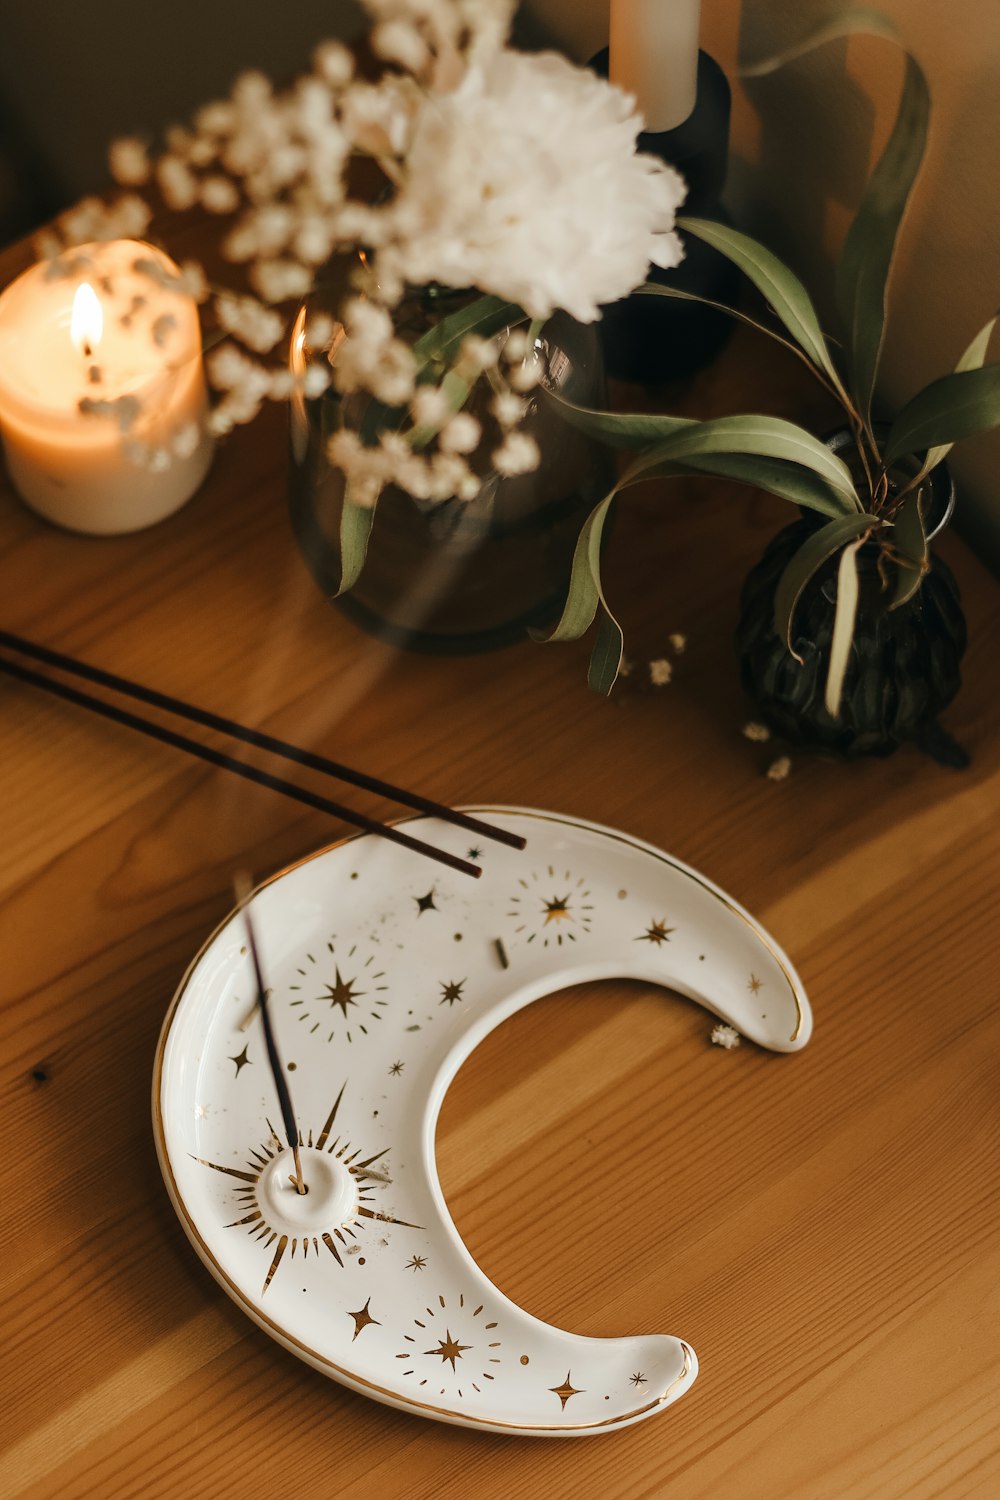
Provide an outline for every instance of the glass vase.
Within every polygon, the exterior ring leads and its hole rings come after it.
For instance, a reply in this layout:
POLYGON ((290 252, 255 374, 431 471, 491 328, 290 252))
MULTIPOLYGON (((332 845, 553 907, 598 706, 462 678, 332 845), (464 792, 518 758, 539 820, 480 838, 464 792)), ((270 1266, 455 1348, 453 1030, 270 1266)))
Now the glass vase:
MULTIPOLYGON (((522 430, 535 439, 542 459, 535 472, 503 477, 489 463, 489 450, 500 442, 497 429, 470 460, 481 484, 473 500, 422 501, 391 485, 383 489, 375 508, 364 567, 353 588, 341 594, 341 525, 345 477, 327 459, 328 436, 345 421, 358 431, 369 398, 341 397, 332 389, 318 399, 299 398, 292 402, 290 507, 293 530, 302 555, 318 585, 350 619, 368 631, 399 646, 418 651, 459 654, 502 647, 524 638, 528 629, 553 624, 565 601, 575 546, 585 519, 614 483, 613 463, 607 450, 566 423, 542 389, 531 392, 522 430)), ((597 331, 557 312, 535 342, 547 387, 574 403, 590 407, 605 403, 605 379, 597 331)), ((468 294, 433 289, 410 295, 396 312, 397 333, 412 343, 469 300, 468 294)), ((465 407, 489 431, 490 384, 480 379, 465 407)), ((300 351, 298 356, 336 358, 336 335, 325 351, 300 351)))

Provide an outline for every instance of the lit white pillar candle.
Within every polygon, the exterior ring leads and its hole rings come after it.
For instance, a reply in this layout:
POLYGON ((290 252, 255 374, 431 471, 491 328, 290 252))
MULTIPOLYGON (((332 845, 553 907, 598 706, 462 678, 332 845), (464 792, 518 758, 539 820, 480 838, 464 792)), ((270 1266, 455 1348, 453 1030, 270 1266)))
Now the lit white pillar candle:
POLYGON ((9 474, 20 495, 41 515, 69 529, 101 535, 132 531, 152 525, 180 507, 197 489, 209 467, 213 448, 204 426, 207 403, 197 305, 187 293, 172 286, 179 273, 172 260, 154 248, 131 240, 81 246, 55 263, 38 263, 0 294, 0 426, 9 474))
POLYGON ((648 131, 660 132, 679 126, 691 113, 696 101, 700 14, 700 0, 611 0, 609 73, 611 81, 635 96, 648 131))

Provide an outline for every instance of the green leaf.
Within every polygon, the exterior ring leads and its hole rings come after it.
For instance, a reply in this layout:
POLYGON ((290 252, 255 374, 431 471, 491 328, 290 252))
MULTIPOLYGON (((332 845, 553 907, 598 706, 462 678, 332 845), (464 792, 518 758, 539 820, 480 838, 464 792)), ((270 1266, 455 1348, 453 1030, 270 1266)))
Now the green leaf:
POLYGON ((926 387, 904 406, 892 424, 885 451, 885 461, 890 465, 907 454, 950 445, 962 438, 1000 426, 1000 362, 977 369, 970 369, 943 376, 926 387))
MULTIPOLYGON (((979 331, 970 343, 960 358, 955 368, 955 374, 982 367, 984 363, 993 332, 1000 314, 995 314, 979 331)), ((952 447, 952 443, 944 443, 931 448, 926 454, 923 466, 923 473, 927 473, 945 458, 952 447)))
POLYGON ((661 447, 670 450, 663 455, 676 460, 693 462, 703 457, 713 459, 720 454, 753 455, 797 464, 818 474, 843 500, 845 510, 856 511, 859 507, 854 481, 845 463, 817 438, 798 425, 781 418, 758 415, 738 415, 711 419, 696 423, 693 428, 675 432, 661 447))
POLYGON ((561 616, 555 627, 548 632, 531 629, 529 633, 537 640, 551 642, 574 640, 582 636, 591 625, 602 598, 599 562, 602 536, 609 509, 620 487, 616 485, 591 512, 581 530, 575 547, 566 602, 561 616))
POLYGON ((506 327, 524 321, 526 315, 519 305, 491 296, 481 296, 471 303, 442 319, 412 345, 418 368, 434 361, 449 363, 467 335, 476 334, 482 337, 492 337, 506 327))
POLYGON ((749 315, 741 309, 677 287, 651 282, 647 282, 635 289, 634 295, 654 295, 697 303, 723 313, 763 334, 799 358, 816 378, 820 379, 827 389, 826 382, 811 359, 806 355, 803 349, 781 335, 775 329, 749 315))
POLYGON ((708 475, 741 483, 761 489, 832 519, 854 511, 853 506, 849 511, 842 495, 831 487, 823 478, 797 464, 755 455, 722 453, 706 457, 690 458, 683 464, 671 465, 670 472, 679 476, 696 477, 708 475))
POLYGON ((374 518, 374 506, 363 506, 352 503, 346 493, 342 507, 340 526, 341 578, 334 598, 349 590, 356 582, 363 568, 366 558, 368 542, 374 518))
POLYGON ((798 661, 803 661, 793 647, 794 614, 803 590, 822 565, 840 549, 879 525, 878 519, 870 515, 852 515, 830 522, 811 535, 793 556, 781 576, 775 594, 775 628, 789 652, 798 661))
POLYGON ((655 414, 623 414, 594 411, 571 404, 552 390, 545 391, 566 421, 612 446, 629 449, 643 449, 656 444, 661 461, 674 460, 709 469, 719 454, 754 455, 800 465, 820 476, 841 500, 841 512, 854 514, 860 507, 853 480, 846 464, 821 441, 801 427, 782 418, 760 415, 729 416, 702 421, 655 414))
MULTIPOLYGON (((914 58, 906 52, 905 76, 895 124, 882 156, 873 173, 846 241, 837 274, 837 303, 847 328, 854 392, 864 416, 868 418, 883 338, 886 294, 897 236, 924 152, 930 104, 925 76, 914 58)), ((897 28, 885 16, 866 7, 848 7, 832 14, 791 46, 767 58, 740 67, 743 77, 762 77, 831 40, 864 32, 902 45, 897 28)))
POLYGON ((659 445, 654 445, 644 453, 644 473, 628 478, 630 483, 639 478, 666 477, 703 478, 709 476, 725 479, 764 490, 831 518, 842 516, 848 512, 842 497, 830 488, 823 479, 798 465, 780 460, 750 455, 721 453, 682 462, 674 462, 661 457, 659 445))
POLYGON ((622 663, 624 640, 620 625, 607 608, 603 606, 599 623, 597 639, 592 652, 588 674, 588 683, 591 689, 604 695, 609 694, 617 678, 622 663))
POLYGON ((581 407, 571 402, 550 387, 542 386, 543 395, 555 405, 560 415, 571 425, 614 448, 640 450, 667 437, 697 425, 696 419, 653 413, 614 413, 581 407))
POLYGON ((898 32, 892 23, 881 13, 865 7, 847 7, 828 16, 814 29, 785 49, 755 62, 740 62, 739 76, 750 78, 766 76, 828 41, 863 32, 898 41, 898 32))
POLYGON ((591 512, 582 528, 575 547, 566 602, 560 619, 551 631, 529 630, 534 640, 552 642, 574 640, 584 635, 600 608, 601 617, 597 641, 592 654, 588 680, 595 690, 608 694, 616 680, 622 659, 623 635, 604 595, 600 569, 603 532, 612 503, 622 489, 647 477, 659 467, 655 452, 637 457, 610 491, 591 512))
POLYGON ((837 595, 824 704, 833 719, 839 716, 840 701, 854 633, 859 591, 856 555, 864 540, 863 536, 844 548, 838 570, 837 595))
POLYGON ((887 145, 873 173, 846 240, 837 270, 836 287, 837 304, 847 329, 854 394, 866 419, 869 415, 883 341, 888 285, 897 238, 913 185, 923 159, 930 108, 929 91, 924 73, 914 58, 907 53, 904 81, 896 121, 887 145))
POLYGON ((803 283, 780 259, 751 237, 721 223, 682 216, 677 221, 679 227, 713 247, 734 263, 760 291, 781 322, 812 363, 827 374, 838 389, 842 389, 839 375, 833 362, 812 301, 803 283))
POLYGON ((927 568, 928 549, 923 519, 922 492, 919 487, 906 494, 894 517, 892 538, 897 567, 897 581, 890 610, 896 609, 910 600, 919 589, 927 568))
MULTIPOLYGON (((452 368, 445 373, 438 388, 445 397, 450 411, 457 412, 461 410, 468 399, 472 389, 472 383, 452 368)), ((411 447, 416 451, 422 451, 433 439, 441 428, 430 424, 414 426, 409 436, 411 447)))
POLYGON ((567 600, 560 620, 550 634, 534 630, 530 632, 536 640, 563 641, 579 638, 586 632, 599 608, 601 612, 597 638, 590 660, 588 682, 591 688, 604 694, 610 693, 620 669, 624 643, 622 631, 604 596, 600 573, 600 554, 604 527, 610 507, 621 485, 608 494, 591 513, 582 529, 575 549, 567 600))

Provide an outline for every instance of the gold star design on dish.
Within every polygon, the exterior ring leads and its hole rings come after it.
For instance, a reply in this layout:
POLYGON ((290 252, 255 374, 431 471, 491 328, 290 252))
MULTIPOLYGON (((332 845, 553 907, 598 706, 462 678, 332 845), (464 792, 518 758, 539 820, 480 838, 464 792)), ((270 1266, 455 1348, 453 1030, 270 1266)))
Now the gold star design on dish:
POLYGON ((414 898, 418 907, 418 915, 422 915, 429 910, 438 910, 434 900, 435 890, 433 886, 425 896, 418 898, 414 898))
POLYGON ((463 1352, 473 1347, 469 1345, 461 1345, 451 1337, 450 1330, 446 1329, 446 1335, 437 1348, 422 1351, 429 1355, 439 1354, 443 1361, 450 1361, 454 1373, 456 1366, 456 1360, 461 1358, 463 1352))
POLYGON ((569 907, 570 892, 561 898, 556 896, 549 900, 542 900, 545 914, 543 925, 548 925, 549 922, 572 921, 573 917, 569 907))
POLYGON ((747 987, 751 993, 756 994, 763 986, 763 982, 752 973, 751 974, 747 987))
POLYGON ((641 1372, 637 1372, 630 1377, 630 1382, 637 1387, 647 1382, 647 1378, 641 1372))
POLYGON ((426 1268, 427 1262, 427 1258, 417 1255, 413 1255, 410 1261, 405 1264, 404 1268, 418 1271, 426 1268))
POLYGON ((635 941, 647 941, 654 945, 658 946, 664 942, 669 942, 670 936, 676 929, 666 927, 665 919, 658 921, 653 920, 645 933, 641 934, 635 941))
POLYGON ((450 1007, 456 1001, 461 1001, 464 999, 462 992, 466 979, 457 982, 441 983, 442 995, 440 1004, 448 1002, 450 1007))
POLYGON ((369 1313, 370 1296, 361 1310, 347 1313, 355 1320, 355 1331, 352 1337, 352 1343, 358 1336, 367 1326, 373 1324, 380 1326, 379 1320, 374 1319, 369 1313))
POLYGON ((341 975, 338 964, 335 969, 335 981, 320 998, 324 1000, 329 1000, 332 1008, 339 1005, 346 1020, 348 1012, 348 1007, 356 1005, 357 1001, 365 992, 354 990, 354 979, 344 980, 341 975))
POLYGON ((245 1046, 241 1054, 228 1059, 235 1064, 236 1070, 235 1077, 238 1077, 241 1071, 244 1066, 251 1065, 248 1056, 248 1046, 245 1046))
POLYGON ((403 1070, 405 1063, 398 1061, 392 1064, 389 1070, 389 1076, 399 1076, 403 1070))
POLYGON ((575 1394, 582 1393, 580 1389, 572 1387, 571 1380, 571 1372, 568 1370, 566 1378, 560 1387, 547 1388, 558 1396, 564 1409, 569 1399, 575 1394))

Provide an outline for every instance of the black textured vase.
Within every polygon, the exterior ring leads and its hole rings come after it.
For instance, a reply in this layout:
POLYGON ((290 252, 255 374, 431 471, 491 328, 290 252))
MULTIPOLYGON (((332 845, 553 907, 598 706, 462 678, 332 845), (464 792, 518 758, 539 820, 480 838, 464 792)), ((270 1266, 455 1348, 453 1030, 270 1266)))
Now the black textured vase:
MULTIPOLYGON (((791 742, 849 756, 887 755, 904 742, 914 742, 943 763, 962 767, 969 762, 966 754, 937 724, 937 715, 952 701, 961 684, 960 663, 966 644, 966 627, 955 577, 941 559, 934 556, 920 588, 908 603, 890 612, 878 572, 878 548, 868 543, 858 554, 859 600, 856 628, 837 719, 827 713, 824 697, 834 619, 838 559, 831 559, 805 587, 796 611, 794 645, 802 663, 790 655, 774 626, 775 589, 789 560, 822 520, 809 515, 777 534, 744 584, 736 643, 743 683, 763 719, 776 734, 791 742)), ((943 466, 932 475, 940 501, 943 486, 951 498, 951 482, 943 466)))

